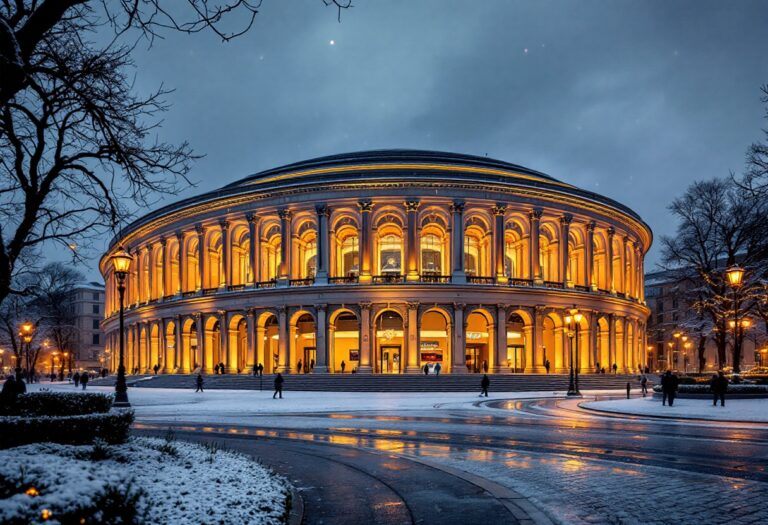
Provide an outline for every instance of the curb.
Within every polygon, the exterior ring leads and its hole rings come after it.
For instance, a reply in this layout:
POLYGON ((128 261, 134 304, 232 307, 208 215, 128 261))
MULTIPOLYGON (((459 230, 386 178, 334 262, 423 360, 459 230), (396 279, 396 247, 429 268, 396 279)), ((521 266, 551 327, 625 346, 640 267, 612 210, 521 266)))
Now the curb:
POLYGON ((581 402, 577 406, 582 410, 592 412, 606 417, 621 418, 632 418, 657 419, 670 421, 708 423, 729 423, 738 424, 761 425, 768 425, 768 422, 755 421, 735 420, 709 419, 666 415, 652 415, 623 412, 613 412, 585 406, 581 402))
POLYGON ((492 481, 456 468, 438 464, 423 459, 401 454, 394 454, 401 458, 421 464, 444 472, 479 487, 501 502, 522 525, 554 525, 554 523, 546 514, 531 503, 528 498, 517 492, 492 481))

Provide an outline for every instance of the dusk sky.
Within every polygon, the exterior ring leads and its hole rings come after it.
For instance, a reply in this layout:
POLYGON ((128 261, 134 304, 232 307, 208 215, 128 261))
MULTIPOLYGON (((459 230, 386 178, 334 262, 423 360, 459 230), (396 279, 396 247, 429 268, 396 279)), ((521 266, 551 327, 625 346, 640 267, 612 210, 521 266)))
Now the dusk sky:
MULTIPOLYGON (((196 152, 207 156, 196 163, 190 175, 198 184, 166 202, 214 189, 263 169, 318 156, 367 149, 394 148, 432 149, 488 156, 542 171, 560 180, 609 196, 633 208, 651 225, 657 240, 675 228, 665 206, 694 180, 726 175, 743 168, 745 150, 766 125, 758 88, 768 80, 768 5, 764 2, 683 2, 597 1, 569 2, 360 0, 337 21, 336 12, 318 0, 290 1, 265 0, 253 30, 226 45, 210 34, 192 36, 171 34, 136 53, 138 87, 148 90, 162 84, 175 90, 160 136, 170 141, 188 140, 196 152)), ((651 270, 658 260, 659 242, 655 244, 645 265, 651 270)), ((88 276, 96 277, 96 258, 88 276)))

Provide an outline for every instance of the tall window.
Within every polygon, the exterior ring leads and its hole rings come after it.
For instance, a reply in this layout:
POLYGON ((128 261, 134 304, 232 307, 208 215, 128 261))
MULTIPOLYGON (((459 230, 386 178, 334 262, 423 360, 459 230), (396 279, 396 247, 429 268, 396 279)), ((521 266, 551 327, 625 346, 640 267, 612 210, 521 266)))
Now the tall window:
POLYGON ((337 257, 338 275, 343 276, 355 276, 359 274, 359 253, 358 234, 350 232, 342 238, 337 257))
POLYGON ((465 237, 464 247, 465 249, 465 270, 467 275, 479 275, 480 271, 480 241, 478 237, 474 235, 468 234, 465 237))
POLYGON ((402 274, 402 237, 394 233, 390 233, 385 235, 381 238, 379 247, 380 255, 380 270, 382 274, 402 274))
POLYGON ((421 274, 429 274, 442 275, 442 242, 438 235, 431 233, 421 236, 421 274))

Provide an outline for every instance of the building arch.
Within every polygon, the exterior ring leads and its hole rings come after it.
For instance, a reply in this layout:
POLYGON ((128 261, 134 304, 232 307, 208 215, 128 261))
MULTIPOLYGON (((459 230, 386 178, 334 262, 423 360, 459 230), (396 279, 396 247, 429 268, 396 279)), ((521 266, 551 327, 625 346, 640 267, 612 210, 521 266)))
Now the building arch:
POLYGON ((207 373, 213 373, 215 366, 224 362, 225 358, 222 354, 221 335, 221 324, 218 315, 208 315, 204 320, 204 333, 205 341, 203 347, 204 348, 203 363, 204 368, 207 373))
POLYGON ((261 265, 261 277, 262 281, 272 281, 278 278, 282 258, 281 253, 282 235, 280 222, 273 217, 264 221, 262 226, 261 249, 260 259, 261 265))
POLYGON ((405 317, 400 309, 389 307, 385 307, 376 312, 374 319, 374 370, 379 373, 386 374, 399 374, 404 371, 405 363, 405 317))
POLYGON ((356 312, 346 307, 339 307, 331 312, 329 316, 329 336, 328 340, 329 356, 328 360, 332 372, 341 373, 350 373, 359 367, 360 359, 361 337, 360 319, 356 312))
POLYGON ((234 286, 244 285, 254 280, 251 270, 250 257, 250 246, 251 242, 249 229, 247 224, 243 223, 235 223, 230 230, 230 255, 231 259, 230 268, 230 284, 234 286))
POLYGON ((306 309, 299 309, 290 317, 289 332, 291 348, 289 353, 292 372, 301 373, 311 373, 317 360, 317 344, 316 340, 317 332, 317 327, 315 317, 313 313, 306 309))
POLYGON ((206 289, 219 288, 223 281, 223 250, 224 240, 222 228, 210 228, 205 232, 204 251, 203 288, 206 289))
POLYGON ((256 317, 256 364, 262 364, 266 373, 274 373, 278 367, 279 361, 280 332, 279 325, 279 319, 277 311, 269 309, 261 311, 256 317))
POLYGON ((433 370, 438 362, 442 371, 450 371, 453 364, 452 357, 452 321, 450 313, 442 307, 434 306, 422 311, 419 320, 419 328, 417 344, 418 348, 413 350, 418 352, 418 364, 421 369, 426 365, 433 370))
POLYGON ((167 373, 171 373, 177 370, 178 366, 177 361, 177 352, 176 343, 177 339, 176 335, 177 327, 175 321, 167 321, 165 325, 165 332, 164 337, 165 347, 160 350, 164 352, 163 365, 163 372, 167 373))
POLYGON ((184 259, 184 277, 182 285, 182 292, 193 292, 200 289, 202 286, 200 271, 200 264, 199 255, 200 251, 199 244, 199 235, 188 235, 183 239, 184 259))
POLYGON ((532 319, 528 311, 517 309, 508 313, 506 321, 506 351, 501 353, 507 359, 498 364, 500 369, 514 373, 519 373, 524 372, 526 368, 532 366, 534 352, 532 339, 533 331, 532 319))
POLYGON ((477 307, 467 308, 467 313, 465 321, 465 363, 469 373, 484 373, 495 368, 495 355, 495 327, 493 314, 483 307, 477 307))
POLYGON ((333 277, 358 277, 360 270, 360 233, 357 219, 355 215, 350 212, 347 212, 334 216, 332 223, 332 248, 331 252, 332 258, 331 263, 333 277))
POLYGON ((492 275, 491 266, 491 234, 489 224, 484 216, 479 213, 474 213, 465 221, 464 236, 464 259, 465 271, 468 276, 475 277, 488 277, 492 275))
POLYGON ((392 210, 387 214, 385 209, 377 218, 375 232, 375 261, 374 265, 377 275, 399 276, 404 274, 405 252, 405 239, 404 222, 399 214, 392 210))
POLYGON ((228 338, 227 351, 228 349, 227 364, 231 371, 239 373, 245 371, 248 352, 247 327, 247 321, 244 313, 236 312, 229 315, 228 330, 227 336, 228 338))

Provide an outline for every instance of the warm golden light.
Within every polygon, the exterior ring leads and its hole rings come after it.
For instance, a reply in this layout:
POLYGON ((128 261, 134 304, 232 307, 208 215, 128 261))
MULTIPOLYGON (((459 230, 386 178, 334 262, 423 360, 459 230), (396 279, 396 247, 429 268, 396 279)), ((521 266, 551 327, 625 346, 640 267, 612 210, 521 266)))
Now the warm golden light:
POLYGON ((725 271, 726 277, 730 286, 735 288, 741 286, 745 270, 741 267, 737 265, 733 265, 725 271))
POLYGON ((132 261, 132 256, 120 246, 116 252, 112 255, 110 259, 112 262, 115 273, 119 276, 121 275, 124 277, 128 272, 130 268, 132 261))
POLYGON ((25 492, 25 494, 31 497, 34 497, 39 495, 39 491, 34 487, 29 487, 25 492))
POLYGON ((680 332, 674 332, 673 335, 675 338, 680 338, 682 335, 682 333, 680 332))

